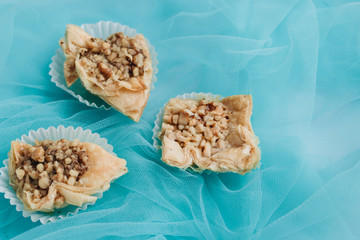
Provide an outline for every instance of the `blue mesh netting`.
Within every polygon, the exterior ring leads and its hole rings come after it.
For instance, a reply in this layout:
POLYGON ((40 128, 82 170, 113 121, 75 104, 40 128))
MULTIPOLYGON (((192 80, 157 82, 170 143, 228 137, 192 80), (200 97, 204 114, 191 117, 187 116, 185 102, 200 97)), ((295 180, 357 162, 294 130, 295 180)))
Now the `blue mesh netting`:
POLYGON ((127 160, 130 172, 113 183, 109 191, 95 205, 72 217, 45 225, 26 219, 0 194, 0 238, 16 237, 20 239, 95 238, 103 239, 115 237, 165 239, 183 238, 196 239, 360 239, 360 162, 360 123, 360 3, 348 1, 214 1, 210 0, 188 1, 12 1, 0 1, 0 158, 5 159, 10 148, 10 142, 33 129, 61 125, 88 128, 106 138, 119 156, 127 160), (158 53, 159 67, 158 80, 140 123, 135 123, 116 111, 89 108, 50 82, 49 65, 67 24, 95 23, 102 20, 109 20, 133 27, 146 36, 155 47, 158 53), (252 93, 254 99, 253 126, 261 141, 262 164, 260 169, 244 176, 230 173, 220 174, 193 174, 170 167, 161 162, 160 155, 152 146, 152 130, 156 113, 168 99, 177 95, 194 91, 227 95, 252 93))

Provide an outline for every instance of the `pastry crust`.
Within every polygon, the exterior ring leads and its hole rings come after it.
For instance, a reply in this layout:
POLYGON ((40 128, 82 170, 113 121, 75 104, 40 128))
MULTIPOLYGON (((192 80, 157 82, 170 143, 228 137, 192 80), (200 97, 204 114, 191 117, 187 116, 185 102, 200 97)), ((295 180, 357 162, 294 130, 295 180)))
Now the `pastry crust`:
POLYGON ((190 167, 196 171, 209 170, 216 172, 233 172, 241 174, 245 174, 253 169, 259 164, 260 158, 259 140, 255 135, 252 129, 250 119, 252 112, 252 99, 251 95, 237 95, 227 97, 219 101, 211 99, 196 100, 190 99, 171 99, 165 107, 162 127, 158 136, 162 142, 162 160, 169 165, 185 169, 190 167))
MULTIPOLYGON (((64 165, 59 164, 62 160, 58 159, 59 153, 54 150, 44 151, 44 145, 33 146, 25 143, 13 141, 11 144, 11 149, 9 153, 9 182, 16 192, 17 197, 23 202, 25 208, 30 211, 52 212, 56 209, 71 205, 81 206, 85 203, 97 201, 97 197, 91 195, 108 189, 112 181, 128 172, 125 160, 115 157, 96 144, 85 142, 79 143, 82 149, 86 149, 81 156, 86 156, 86 161, 82 166, 78 166, 80 170, 71 169, 67 182, 62 178, 66 175, 64 171, 65 163, 63 162, 64 165), (38 159, 32 155, 37 151, 40 152, 38 159), (54 161, 49 161, 49 151, 54 155, 50 158, 54 161), (47 181, 47 185, 43 186, 43 176, 47 181), (41 191, 45 193, 37 197, 41 191), (63 175, 60 180, 59 174, 63 175), (58 170, 55 166, 59 166, 58 170)), ((67 163, 69 167, 74 166, 74 163, 67 163)), ((64 155, 66 160, 70 159, 64 155)))
POLYGON ((63 50, 66 57, 64 65, 64 75, 69 88, 79 77, 85 88, 93 94, 97 95, 113 107, 135 121, 139 121, 143 111, 148 101, 153 69, 152 70, 150 51, 142 34, 139 34, 134 37, 128 37, 121 33, 116 33, 110 36, 105 40, 94 38, 79 27, 74 25, 67 25, 66 31, 64 39, 60 39, 59 43, 63 50))

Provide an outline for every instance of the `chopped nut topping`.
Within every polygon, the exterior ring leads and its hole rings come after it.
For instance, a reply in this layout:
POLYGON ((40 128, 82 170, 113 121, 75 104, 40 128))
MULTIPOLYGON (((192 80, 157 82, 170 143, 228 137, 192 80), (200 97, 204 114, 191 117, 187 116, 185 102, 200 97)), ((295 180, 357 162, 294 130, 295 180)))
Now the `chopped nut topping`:
POLYGON ((178 124, 179 115, 175 114, 172 116, 173 125, 174 124, 178 124))
POLYGON ((67 157, 65 160, 65 164, 68 164, 66 165, 71 164, 72 160, 71 158, 67 157))
MULTIPOLYGON (((46 196, 53 181, 63 182, 71 185, 75 185, 79 179, 79 177, 87 171, 86 163, 88 158, 85 147, 78 141, 71 142, 64 139, 57 141, 46 140, 41 142, 36 141, 36 145, 28 149, 23 148, 21 151, 16 163, 16 170, 15 170, 18 186, 24 190, 29 191, 32 195, 33 201, 38 202, 42 198, 46 196)), ((64 197, 60 195, 55 199, 55 205, 61 206, 64 201, 64 197)))
POLYGON ((37 165, 37 169, 41 174, 44 170, 44 165, 40 163, 40 164, 37 165))
POLYGON ((120 32, 112 35, 105 40, 94 38, 94 43, 91 49, 86 49, 84 48, 80 50, 80 55, 81 63, 87 70, 87 74, 91 77, 96 77, 99 85, 103 88, 110 91, 116 91, 118 88, 119 81, 131 81, 131 79, 143 76, 145 71, 144 66, 144 62, 147 57, 144 53, 139 44, 139 39, 128 37, 120 32))
POLYGON ((229 132, 227 129, 229 120, 231 114, 221 102, 204 100, 199 101, 191 100, 185 100, 187 108, 183 109, 177 106, 171 106, 171 114, 164 115, 160 138, 166 136, 178 142, 181 147, 191 146, 195 146, 200 148, 204 157, 212 157, 210 156, 226 148, 227 147, 227 143, 225 139, 229 132))
POLYGON ((19 180, 20 180, 24 177, 25 173, 26 172, 22 169, 16 169, 16 174, 19 180))
POLYGON ((31 158, 36 161, 39 162, 44 162, 44 149, 42 148, 34 148, 31 150, 33 150, 31 154, 31 158))

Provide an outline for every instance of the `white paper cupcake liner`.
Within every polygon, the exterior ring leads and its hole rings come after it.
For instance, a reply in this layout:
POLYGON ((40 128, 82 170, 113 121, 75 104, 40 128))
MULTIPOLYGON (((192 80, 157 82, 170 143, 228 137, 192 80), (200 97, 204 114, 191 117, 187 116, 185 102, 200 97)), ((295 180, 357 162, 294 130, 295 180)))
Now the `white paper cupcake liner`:
MULTIPOLYGON (((30 217, 33 222, 39 221, 43 224, 49 222, 53 222, 61 218, 65 218, 71 214, 75 214, 79 212, 79 210, 86 210, 89 204, 94 206, 95 202, 92 202, 84 204, 80 207, 71 205, 61 209, 57 209, 53 212, 49 213, 36 211, 34 212, 25 210, 22 202, 18 199, 14 190, 9 183, 8 167, 9 159, 7 159, 2 162, 4 162, 5 167, 0 168, 0 192, 4 193, 5 198, 10 200, 10 204, 16 206, 16 210, 23 213, 22 214, 25 218, 30 217)), ((70 140, 78 139, 82 142, 88 142, 97 144, 108 152, 115 156, 117 155, 113 151, 113 147, 109 144, 105 138, 101 138, 99 134, 93 133, 89 130, 84 130, 80 127, 76 128, 70 127, 65 128, 61 124, 58 128, 50 127, 46 129, 41 128, 36 131, 30 131, 28 135, 22 135, 21 138, 16 140, 29 144, 35 145, 35 140, 59 140, 63 138, 70 140)), ((102 198, 103 194, 102 192, 93 195, 100 199, 102 198)))
MULTIPOLYGON (((67 87, 66 82, 64 76, 63 65, 66 59, 61 48, 56 50, 56 55, 52 57, 52 61, 50 65, 50 71, 51 81, 55 83, 57 87, 61 88, 80 101, 88 106, 96 108, 103 108, 108 110, 112 107, 103 100, 97 96, 91 93, 84 88, 80 81, 76 81, 71 87, 67 87)), ((97 38, 105 39, 112 34, 118 32, 123 32, 127 36, 132 37, 138 34, 135 29, 130 28, 130 27, 109 21, 105 22, 101 21, 95 24, 86 24, 80 25, 84 30, 93 36, 97 38)), ((153 73, 152 78, 152 82, 150 90, 154 90, 154 84, 157 80, 156 75, 158 71, 157 64, 158 66, 157 54, 154 47, 150 44, 149 40, 145 39, 147 44, 149 48, 150 53, 152 62, 153 73)))
MULTIPOLYGON (((154 149, 161 150, 161 146, 162 144, 158 136, 159 136, 161 128, 163 121, 164 110, 167 103, 164 104, 164 105, 156 116, 155 125, 153 129, 153 137, 152 135, 154 149)), ((190 93, 184 93, 186 94, 176 96, 176 98, 185 99, 191 99, 198 100, 202 99, 211 100, 220 100, 222 97, 220 95, 216 95, 211 93, 197 93, 194 92, 190 93)), ((210 171, 202 171, 196 168, 190 167, 186 169, 186 171, 193 172, 200 172, 213 173, 210 171)))

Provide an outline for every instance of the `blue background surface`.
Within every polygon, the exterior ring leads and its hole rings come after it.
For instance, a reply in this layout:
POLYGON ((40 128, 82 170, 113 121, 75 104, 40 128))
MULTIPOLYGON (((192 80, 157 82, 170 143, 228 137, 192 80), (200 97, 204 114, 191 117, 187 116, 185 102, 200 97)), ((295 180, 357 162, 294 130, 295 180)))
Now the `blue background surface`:
POLYGON ((210 0, 190 1, 42 1, 36 0, 26 1, 0 1, 0 158, 5 159, 10 148, 10 142, 33 129, 61 125, 88 128, 106 138, 114 147, 114 152, 128 161, 129 173, 113 183, 110 189, 95 205, 76 215, 50 224, 40 225, 22 217, 1 193, 0 199, 0 237, 55 239, 67 237, 88 238, 132 238, 173 239, 178 237, 189 239, 360 239, 360 233, 360 57, 360 3, 349 1, 214 1, 210 0), (49 65, 67 24, 95 23, 102 20, 109 20, 130 26, 146 36, 158 52, 159 68, 158 79, 140 123, 133 122, 116 111, 89 108, 50 82, 49 65), (260 169, 244 176, 230 173, 202 175, 185 172, 165 165, 160 159, 160 154, 153 149, 151 136, 156 114, 168 99, 177 95, 193 91, 210 92, 224 96, 236 94, 252 94, 254 101, 252 122, 255 132, 261 140, 262 164, 260 169))

